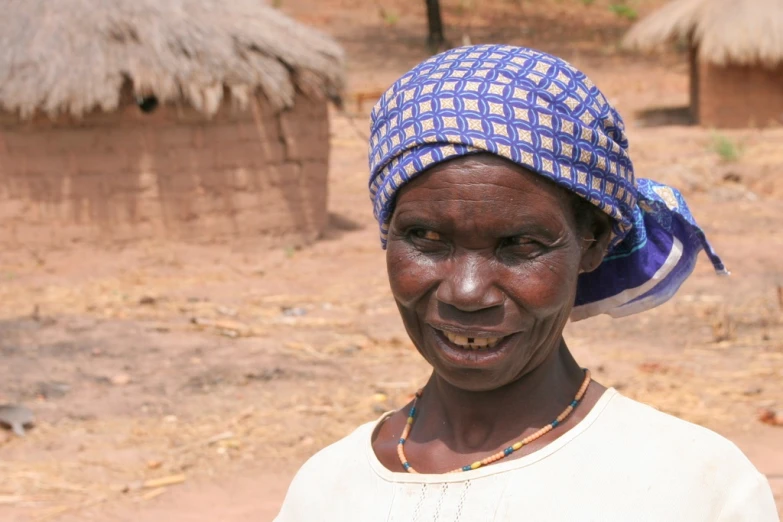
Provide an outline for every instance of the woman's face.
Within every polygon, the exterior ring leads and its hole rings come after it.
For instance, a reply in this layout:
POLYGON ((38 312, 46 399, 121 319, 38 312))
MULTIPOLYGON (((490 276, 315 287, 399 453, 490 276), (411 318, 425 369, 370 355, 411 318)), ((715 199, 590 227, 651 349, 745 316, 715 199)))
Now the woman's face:
POLYGON ((501 158, 483 155, 457 159, 434 167, 402 189, 398 195, 388 237, 387 264, 391 287, 407 331, 417 348, 439 376, 458 388, 475 391, 497 389, 534 369, 560 346, 562 332, 574 302, 578 274, 583 270, 593 270, 600 262, 607 241, 595 239, 592 227, 576 225, 571 197, 565 190, 501 158))

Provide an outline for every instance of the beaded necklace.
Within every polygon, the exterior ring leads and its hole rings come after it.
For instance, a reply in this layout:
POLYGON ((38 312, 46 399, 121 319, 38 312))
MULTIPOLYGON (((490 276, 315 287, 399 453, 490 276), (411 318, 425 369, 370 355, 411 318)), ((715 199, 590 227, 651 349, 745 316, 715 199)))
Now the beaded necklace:
MULTIPOLYGON (((585 377, 574 399, 555 420, 540 429, 535 433, 488 457, 465 466, 453 470, 447 473, 471 471, 498 461, 510 455, 524 446, 538 439, 565 421, 578 405, 582 399, 591 381, 590 370, 584 369, 585 377)), ((409 463, 404 452, 404 445, 411 431, 416 413, 416 403, 421 396, 423 390, 419 389, 416 394, 405 425, 397 446, 397 454, 404 469, 410 473, 418 473, 409 463)))

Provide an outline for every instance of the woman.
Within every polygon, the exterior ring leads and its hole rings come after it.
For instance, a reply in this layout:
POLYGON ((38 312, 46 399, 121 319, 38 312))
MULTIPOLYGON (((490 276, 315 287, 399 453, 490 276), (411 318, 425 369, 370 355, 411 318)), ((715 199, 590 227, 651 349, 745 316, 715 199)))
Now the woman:
POLYGON ((726 272, 676 190, 648 180, 635 180, 622 119, 585 75, 558 58, 527 49, 505 46, 474 46, 452 50, 425 61, 396 82, 375 106, 372 117, 370 189, 385 248, 390 284, 408 334, 434 373, 410 405, 368 424, 309 459, 294 479, 277 521, 602 521, 778 521, 768 482, 730 442, 713 433, 630 400, 592 380, 571 355, 561 335, 568 318, 583 319, 604 312, 616 317, 640 312, 668 300, 693 269, 697 253, 704 249, 718 272, 726 272))

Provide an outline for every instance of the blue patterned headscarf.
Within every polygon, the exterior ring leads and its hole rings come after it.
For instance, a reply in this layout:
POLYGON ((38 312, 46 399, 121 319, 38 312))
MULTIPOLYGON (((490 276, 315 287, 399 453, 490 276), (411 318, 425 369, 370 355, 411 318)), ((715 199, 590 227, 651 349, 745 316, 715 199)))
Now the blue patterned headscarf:
POLYGON ((542 52, 512 46, 482 45, 454 49, 425 60, 394 83, 373 108, 370 143, 370 190, 384 248, 397 191, 423 171, 445 160, 485 151, 507 159, 583 197, 614 219, 609 251, 597 270, 579 275, 575 306, 571 318, 575 321, 603 313, 619 317, 641 312, 666 302, 692 272, 698 252, 703 248, 718 272, 727 273, 722 262, 713 250, 677 190, 647 179, 635 179, 622 118, 590 80, 567 62, 542 52))

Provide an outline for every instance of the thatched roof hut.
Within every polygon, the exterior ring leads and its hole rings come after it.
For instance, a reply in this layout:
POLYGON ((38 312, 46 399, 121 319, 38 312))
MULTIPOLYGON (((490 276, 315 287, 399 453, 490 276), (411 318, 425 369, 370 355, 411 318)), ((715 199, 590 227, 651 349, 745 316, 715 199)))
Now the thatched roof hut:
POLYGON ((119 106, 121 88, 128 82, 138 96, 154 95, 162 102, 184 100, 201 112, 213 114, 221 104, 225 90, 243 104, 259 88, 274 107, 291 107, 297 89, 311 97, 338 97, 342 87, 343 52, 337 43, 313 29, 297 23, 259 0, 9 0, 3 3, 0 19, 0 108, 27 118, 38 110, 53 115, 60 113, 80 115, 95 108, 111 112, 119 106))
POLYGON ((149 237, 208 240, 224 237, 274 238, 287 243, 312 240, 326 223, 326 185, 329 146, 328 100, 338 101, 343 87, 343 51, 334 40, 289 18, 258 0, 5 0, 0 17, 0 248, 40 243, 47 246, 75 241, 131 240, 149 237))
POLYGON ((717 126, 763 125, 774 122, 783 122, 783 52, 783 2, 779 0, 674 0, 635 25, 626 36, 623 43, 626 48, 647 51, 652 51, 671 41, 687 42, 691 51, 692 107, 702 123, 717 126))

